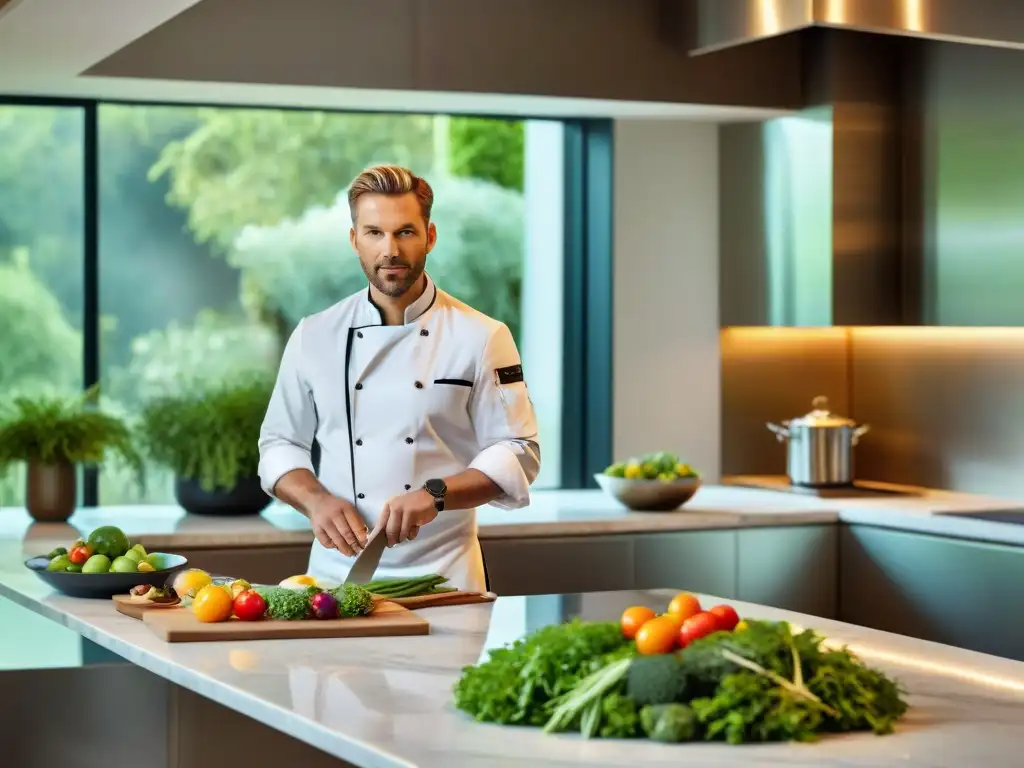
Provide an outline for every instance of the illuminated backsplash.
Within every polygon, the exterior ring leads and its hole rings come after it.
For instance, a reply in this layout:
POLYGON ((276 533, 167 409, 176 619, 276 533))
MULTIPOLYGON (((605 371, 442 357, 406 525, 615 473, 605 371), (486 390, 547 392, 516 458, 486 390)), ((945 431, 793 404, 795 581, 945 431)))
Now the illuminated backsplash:
POLYGON ((861 478, 1024 498, 1024 328, 876 327, 832 328, 733 328, 721 331, 722 367, 722 474, 759 473, 782 474, 785 469, 785 446, 777 442, 763 424, 807 413, 814 395, 827 395, 833 410, 872 426, 856 449, 856 475, 861 478))

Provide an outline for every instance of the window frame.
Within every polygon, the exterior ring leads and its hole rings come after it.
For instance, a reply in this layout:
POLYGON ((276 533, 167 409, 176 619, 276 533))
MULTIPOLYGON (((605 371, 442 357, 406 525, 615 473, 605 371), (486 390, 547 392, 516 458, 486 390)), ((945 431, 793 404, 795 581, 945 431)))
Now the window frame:
MULTIPOLYGON (((613 430, 613 265, 612 261, 613 177, 613 135, 611 119, 568 118, 546 115, 509 115, 415 112, 419 114, 450 114, 454 116, 512 120, 557 120, 563 124, 565 137, 564 185, 564 339, 562 401, 563 414, 560 489, 595 488, 592 475, 611 463, 613 430)), ((312 109, 300 107, 253 104, 188 103, 0 95, 0 106, 40 106, 80 108, 84 111, 83 266, 83 386, 86 390, 100 381, 99 182, 99 108, 103 105, 261 109, 346 113, 385 114, 379 110, 312 109)), ((99 507, 99 470, 95 467, 83 467, 82 507, 99 507)))

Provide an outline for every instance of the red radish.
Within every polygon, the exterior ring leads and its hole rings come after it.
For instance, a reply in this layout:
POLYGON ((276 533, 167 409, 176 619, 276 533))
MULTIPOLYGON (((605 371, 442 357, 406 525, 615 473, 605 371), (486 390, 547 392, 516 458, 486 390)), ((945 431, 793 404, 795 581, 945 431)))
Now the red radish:
POLYGON ((336 599, 329 592, 320 592, 312 596, 311 601, 311 608, 314 617, 318 619, 334 619, 338 617, 338 607, 336 599))

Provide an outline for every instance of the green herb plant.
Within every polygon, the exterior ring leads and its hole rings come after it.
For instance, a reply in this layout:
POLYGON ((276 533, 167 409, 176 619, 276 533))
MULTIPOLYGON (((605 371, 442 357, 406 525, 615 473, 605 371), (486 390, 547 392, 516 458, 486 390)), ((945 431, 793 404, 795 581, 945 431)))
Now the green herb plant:
POLYGON ((15 396, 0 406, 0 474, 5 474, 12 463, 21 462, 49 465, 62 463, 81 464, 99 464, 114 456, 133 470, 140 485, 144 483, 143 460, 135 445, 131 430, 123 419, 101 410, 97 404, 98 387, 93 387, 83 393, 73 395, 47 394, 15 396))
POLYGON ((247 372, 234 375, 219 382, 185 384, 179 392, 154 398, 144 405, 141 415, 140 433, 145 452, 155 462, 165 466, 181 478, 198 480, 203 490, 210 492, 218 488, 229 490, 241 479, 257 475, 259 458, 258 445, 259 433, 273 387, 273 379, 268 374, 247 372))

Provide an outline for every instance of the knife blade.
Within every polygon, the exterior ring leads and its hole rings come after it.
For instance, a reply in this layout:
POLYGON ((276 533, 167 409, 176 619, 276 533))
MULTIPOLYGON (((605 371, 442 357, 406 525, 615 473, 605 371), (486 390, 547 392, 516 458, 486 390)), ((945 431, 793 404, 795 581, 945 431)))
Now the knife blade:
POLYGON ((380 530, 368 541, 366 546, 357 557, 345 580, 344 584, 365 584, 371 580, 378 566, 383 551, 387 544, 387 536, 385 531, 380 530))

